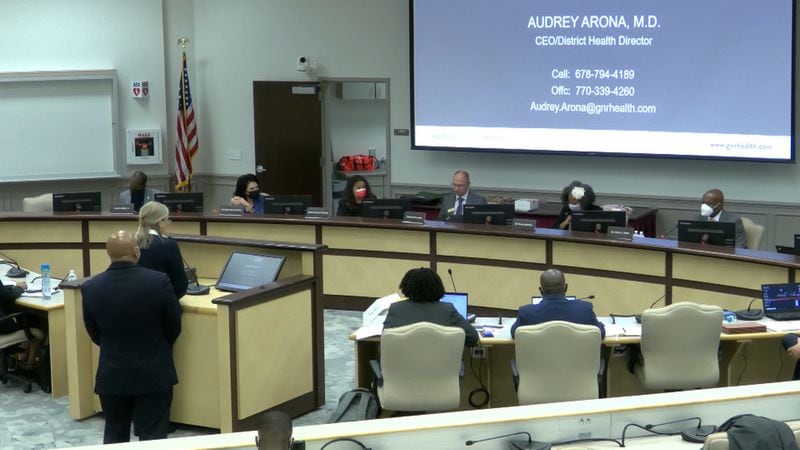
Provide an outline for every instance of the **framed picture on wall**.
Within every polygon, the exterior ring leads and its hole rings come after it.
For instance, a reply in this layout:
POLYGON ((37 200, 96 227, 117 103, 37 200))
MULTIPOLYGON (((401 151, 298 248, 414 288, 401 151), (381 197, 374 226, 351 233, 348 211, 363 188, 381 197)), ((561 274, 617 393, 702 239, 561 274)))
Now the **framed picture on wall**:
POLYGON ((158 164, 162 163, 162 148, 161 133, 160 129, 137 129, 133 130, 127 130, 127 142, 126 149, 128 165, 158 164))

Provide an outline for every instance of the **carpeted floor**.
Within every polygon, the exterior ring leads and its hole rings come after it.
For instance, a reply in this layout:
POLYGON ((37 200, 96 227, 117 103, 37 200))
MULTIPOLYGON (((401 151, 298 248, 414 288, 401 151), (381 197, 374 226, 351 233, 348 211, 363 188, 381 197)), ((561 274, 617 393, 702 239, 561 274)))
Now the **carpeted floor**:
MULTIPOLYGON (((67 397, 56 399, 34 387, 33 393, 25 394, 18 384, 0 385, 0 449, 39 449, 101 444, 104 424, 101 414, 81 421, 69 419, 67 397)), ((295 426, 325 423, 337 404, 340 395, 354 387, 354 347, 348 336, 361 325, 361 312, 325 310, 325 337, 326 403, 323 408, 297 418, 293 422, 295 426)), ((218 430, 180 425, 170 437, 175 437, 217 433, 218 430)))

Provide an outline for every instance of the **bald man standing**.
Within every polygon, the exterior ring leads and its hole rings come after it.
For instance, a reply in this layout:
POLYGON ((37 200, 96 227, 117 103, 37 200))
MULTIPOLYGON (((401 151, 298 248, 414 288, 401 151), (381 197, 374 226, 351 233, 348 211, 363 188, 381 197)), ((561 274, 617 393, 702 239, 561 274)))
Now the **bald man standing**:
POLYGON ((169 431, 169 417, 173 387, 178 381, 171 349, 181 331, 181 308, 166 274, 137 266, 140 253, 133 235, 126 231, 118 231, 108 238, 106 247, 111 263, 107 270, 84 283, 81 288, 83 299, 83 318, 89 337, 101 348, 94 391, 99 395, 105 418, 104 444, 130 441, 130 428, 132 421, 141 440, 166 438, 169 431))
POLYGON ((724 210, 724 195, 722 191, 718 189, 711 189, 704 193, 702 198, 701 211, 699 220, 705 220, 717 222, 730 222, 735 223, 735 247, 740 248, 747 248, 747 238, 741 218, 724 210))
POLYGON ((533 325, 558 320, 581 324, 594 325, 600 329, 601 337, 606 336, 603 324, 597 320, 592 303, 582 300, 568 300, 566 296, 567 284, 563 273, 556 269, 548 269, 540 276, 540 291, 542 295, 542 301, 537 304, 528 304, 519 308, 517 320, 510 331, 513 337, 518 326, 533 325))

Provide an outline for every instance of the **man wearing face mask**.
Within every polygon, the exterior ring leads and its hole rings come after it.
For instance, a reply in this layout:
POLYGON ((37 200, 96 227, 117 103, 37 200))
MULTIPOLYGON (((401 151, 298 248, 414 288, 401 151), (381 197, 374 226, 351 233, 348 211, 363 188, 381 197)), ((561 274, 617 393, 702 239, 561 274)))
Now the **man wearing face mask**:
POLYGON ((445 195, 442 200, 439 213, 437 220, 444 221, 460 221, 463 215, 463 209, 464 205, 479 205, 488 203, 486 198, 476 193, 470 191, 470 178, 468 172, 463 170, 459 170, 454 173, 452 180, 452 186, 453 192, 445 195))
POLYGON ((703 194, 699 220, 705 220, 719 222, 732 222, 736 224, 735 229, 735 246, 738 248, 747 248, 747 240, 743 224, 741 218, 724 210, 724 195, 722 191, 718 189, 711 189, 703 194))
POLYGON ((361 216, 363 200, 368 198, 372 199, 376 198, 371 189, 366 179, 359 175, 355 175, 348 178, 346 187, 339 202, 336 214, 338 216, 361 216))
POLYGON ((557 221, 557 227, 560 229, 569 229, 571 224, 572 214, 575 211, 602 210, 600 206, 594 204, 596 197, 592 187, 577 180, 575 180, 563 189, 561 196, 562 208, 557 221))
POLYGON ((134 208, 134 211, 139 211, 143 204, 154 200, 154 194, 161 191, 149 188, 146 185, 148 180, 147 175, 140 171, 135 171, 131 177, 130 186, 129 190, 124 191, 119 194, 119 203, 128 204, 133 204, 134 208))

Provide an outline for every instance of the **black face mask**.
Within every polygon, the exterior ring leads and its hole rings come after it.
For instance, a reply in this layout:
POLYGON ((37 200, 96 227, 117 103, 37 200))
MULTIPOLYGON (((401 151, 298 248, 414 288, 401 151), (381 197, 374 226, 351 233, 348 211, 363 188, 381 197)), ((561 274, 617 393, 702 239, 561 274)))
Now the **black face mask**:
POLYGON ((255 190, 248 193, 249 198, 253 200, 255 200, 260 196, 260 192, 259 190, 255 190))

